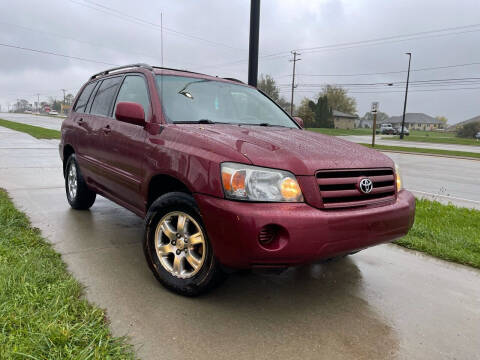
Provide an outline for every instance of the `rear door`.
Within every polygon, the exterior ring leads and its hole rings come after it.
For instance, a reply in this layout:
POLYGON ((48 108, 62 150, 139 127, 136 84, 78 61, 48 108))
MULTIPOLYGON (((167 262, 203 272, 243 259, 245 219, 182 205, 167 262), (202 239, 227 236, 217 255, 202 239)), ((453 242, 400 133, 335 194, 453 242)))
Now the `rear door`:
MULTIPOLYGON (((107 182, 112 195, 122 200, 139 209, 143 209, 143 200, 140 195, 140 189, 141 183, 144 177, 145 141, 147 135, 144 127, 120 121, 113 118, 108 121, 111 130, 110 134, 105 137, 105 147, 110 152, 110 156, 106 160, 107 168, 109 173, 107 182)), ((119 102, 133 102, 143 106, 146 121, 149 121, 152 114, 150 98, 146 80, 142 74, 132 74, 125 77, 118 93, 112 113, 114 117, 116 107, 119 102)))
POLYGON ((101 190, 108 191, 108 185, 106 180, 108 179, 108 173, 107 169, 109 160, 111 156, 111 150, 105 145, 105 139, 110 136, 111 131, 110 127, 110 123, 113 105, 120 84, 124 76, 115 76, 103 79, 97 87, 93 100, 89 108, 89 128, 91 135, 88 140, 88 150, 84 155, 84 160, 88 165, 92 172, 90 180, 101 190))
POLYGON ((72 114, 73 125, 75 126, 75 137, 73 145, 77 156, 77 160, 84 176, 88 180, 91 175, 91 168, 89 163, 84 160, 88 155, 90 148, 89 144, 93 134, 92 129, 92 118, 89 112, 89 107, 93 99, 98 82, 94 81, 86 85, 83 89, 73 109, 72 114))

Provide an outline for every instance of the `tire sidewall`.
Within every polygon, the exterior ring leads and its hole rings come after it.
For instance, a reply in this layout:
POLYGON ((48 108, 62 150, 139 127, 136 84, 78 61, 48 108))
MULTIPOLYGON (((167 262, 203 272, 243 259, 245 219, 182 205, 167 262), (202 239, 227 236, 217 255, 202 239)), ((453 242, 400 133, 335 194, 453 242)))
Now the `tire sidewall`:
POLYGON ((187 295, 196 295, 208 287, 216 267, 216 262, 211 244, 200 214, 193 198, 187 194, 181 193, 171 193, 161 197, 154 202, 147 213, 144 245, 144 249, 148 264, 156 277, 163 285, 177 292, 187 295), (191 216, 198 223, 204 236, 206 252, 204 262, 200 271, 190 278, 184 279, 178 278, 174 276, 162 266, 155 249, 155 234, 158 223, 165 215, 174 211, 181 211, 191 216))

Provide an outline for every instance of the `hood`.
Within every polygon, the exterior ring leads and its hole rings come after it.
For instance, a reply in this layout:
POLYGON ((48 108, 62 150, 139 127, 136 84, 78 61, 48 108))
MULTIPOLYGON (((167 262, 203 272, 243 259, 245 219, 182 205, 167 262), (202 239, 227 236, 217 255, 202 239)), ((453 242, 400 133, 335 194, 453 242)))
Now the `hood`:
POLYGON ((221 124, 204 125, 188 125, 188 131, 195 132, 234 149, 249 159, 253 165, 283 169, 290 171, 297 175, 313 175, 317 170, 332 169, 372 168, 381 167, 394 167, 393 161, 382 153, 348 141, 306 130, 273 127, 225 125, 221 124))

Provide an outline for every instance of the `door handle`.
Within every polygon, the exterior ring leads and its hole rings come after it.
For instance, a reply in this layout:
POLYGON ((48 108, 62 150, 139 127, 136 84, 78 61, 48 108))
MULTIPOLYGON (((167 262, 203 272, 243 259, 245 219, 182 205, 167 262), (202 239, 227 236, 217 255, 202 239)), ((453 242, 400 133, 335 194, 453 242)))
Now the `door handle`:
POLYGON ((108 134, 109 132, 110 134, 111 130, 110 125, 106 125, 103 129, 104 133, 108 134))

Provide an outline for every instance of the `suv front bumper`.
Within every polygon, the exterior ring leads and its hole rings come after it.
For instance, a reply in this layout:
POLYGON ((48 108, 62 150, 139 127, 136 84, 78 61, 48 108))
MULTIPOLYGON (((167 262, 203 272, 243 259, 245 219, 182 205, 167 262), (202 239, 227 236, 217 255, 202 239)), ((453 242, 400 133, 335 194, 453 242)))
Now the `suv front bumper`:
POLYGON ((223 265, 234 268, 248 268, 256 266, 269 267, 299 265, 348 253, 381 243, 391 241, 406 235, 414 223, 415 199, 410 192, 403 190, 397 194, 397 200, 392 204, 375 207, 368 207, 331 210, 321 210, 304 203, 253 203, 227 200, 200 194, 194 195, 216 256, 223 265), (273 224, 282 229, 279 236, 282 240, 272 248, 262 246, 258 240, 259 234, 264 226, 273 224))

